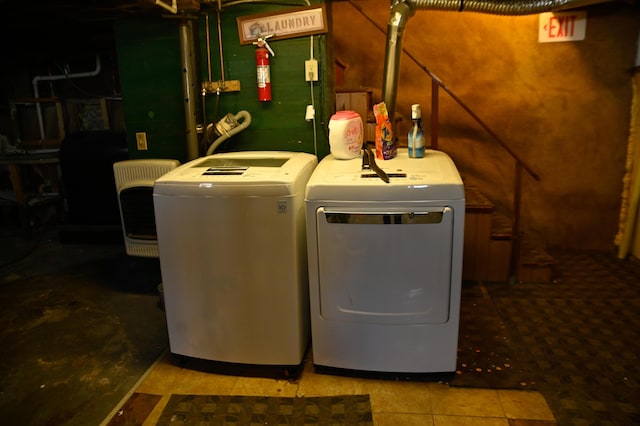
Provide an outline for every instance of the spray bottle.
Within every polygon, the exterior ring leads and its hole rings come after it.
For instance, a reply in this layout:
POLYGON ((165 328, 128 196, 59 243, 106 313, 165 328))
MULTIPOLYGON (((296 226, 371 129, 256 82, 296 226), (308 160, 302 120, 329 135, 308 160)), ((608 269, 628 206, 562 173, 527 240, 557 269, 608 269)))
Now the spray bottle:
POLYGON ((424 157, 425 145, 425 140, 421 122, 421 109, 420 104, 413 104, 411 113, 412 117, 412 127, 408 135, 408 156, 411 158, 420 158, 424 157))

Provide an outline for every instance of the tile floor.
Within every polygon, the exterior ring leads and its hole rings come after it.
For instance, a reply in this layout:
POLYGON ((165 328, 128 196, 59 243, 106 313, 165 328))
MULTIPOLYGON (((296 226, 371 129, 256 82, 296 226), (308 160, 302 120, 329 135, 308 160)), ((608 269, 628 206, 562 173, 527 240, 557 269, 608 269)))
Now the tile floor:
POLYGON ((102 424, 107 423, 134 392, 163 396, 144 422, 143 426, 155 425, 169 399, 171 394, 199 394, 281 396, 287 397, 304 396, 323 396, 353 394, 370 394, 374 426, 401 425, 440 426, 453 425, 496 426, 500 425, 523 426, 548 426, 556 424, 554 417, 541 393, 531 391, 483 389, 450 387, 446 384, 433 382, 405 382, 336 376, 315 373, 311 361, 307 361, 299 378, 291 381, 249 377, 220 375, 182 368, 172 363, 168 354, 163 354, 150 368, 137 384, 102 424))

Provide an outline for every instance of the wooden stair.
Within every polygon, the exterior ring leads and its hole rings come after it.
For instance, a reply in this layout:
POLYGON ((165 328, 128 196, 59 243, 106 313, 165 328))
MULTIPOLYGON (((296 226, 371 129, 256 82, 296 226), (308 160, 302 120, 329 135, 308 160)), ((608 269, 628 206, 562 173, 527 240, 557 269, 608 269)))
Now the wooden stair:
MULTIPOLYGON (((495 205, 482 194, 477 187, 465 185, 466 209, 463 266, 463 281, 506 282, 511 279, 511 256, 513 241, 512 223, 511 219, 496 212, 495 205)), ((521 238, 520 251, 517 266, 517 280, 525 282, 550 282, 552 278, 552 268, 555 262, 543 249, 533 246, 525 238, 521 238)))

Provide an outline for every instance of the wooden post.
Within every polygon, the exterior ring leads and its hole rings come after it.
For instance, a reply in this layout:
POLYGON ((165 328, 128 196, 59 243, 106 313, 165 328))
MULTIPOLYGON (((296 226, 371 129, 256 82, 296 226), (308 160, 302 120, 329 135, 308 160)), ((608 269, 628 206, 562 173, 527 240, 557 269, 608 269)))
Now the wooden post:
POLYGON ((432 78, 432 102, 430 127, 431 143, 431 149, 436 150, 438 149, 438 136, 439 114, 438 110, 439 108, 439 86, 435 79, 432 78))
POLYGON ((519 276, 519 268, 521 252, 520 219, 521 213, 522 173, 523 167, 521 163, 516 160, 514 189, 513 210, 512 241, 512 244, 510 274, 512 283, 517 283, 519 276))

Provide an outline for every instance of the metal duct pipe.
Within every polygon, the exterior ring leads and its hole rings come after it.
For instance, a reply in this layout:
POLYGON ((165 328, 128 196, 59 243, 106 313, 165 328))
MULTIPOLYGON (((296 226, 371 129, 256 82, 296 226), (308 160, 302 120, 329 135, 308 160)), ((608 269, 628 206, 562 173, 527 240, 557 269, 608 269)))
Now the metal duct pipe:
POLYGON ((416 9, 412 2, 392 0, 391 15, 388 23, 387 32, 387 40, 384 67, 384 78, 383 83, 382 96, 387 108, 389 118, 392 124, 394 123, 394 114, 398 77, 402 47, 403 34, 405 26, 408 20, 414 13, 416 9))
POLYGON ((582 7, 599 3, 609 2, 612 0, 500 0, 407 0, 417 9, 452 11, 468 11, 488 14, 503 15, 525 15, 556 11, 566 9, 582 7))
POLYGON ((391 119, 393 119, 395 105, 399 66, 402 49, 403 32, 408 19, 418 10, 456 11, 457 12, 468 11, 488 14, 503 15, 526 15, 582 7, 599 3, 611 2, 611 0, 480 0, 391 0, 391 12, 388 24, 382 95, 391 119))
POLYGON ((185 118, 185 129, 187 144, 187 160, 192 160, 199 156, 198 148, 197 115, 196 103, 197 95, 196 85, 197 79, 195 52, 195 42, 194 27, 191 19, 187 18, 182 18, 179 27, 183 90, 185 118))

